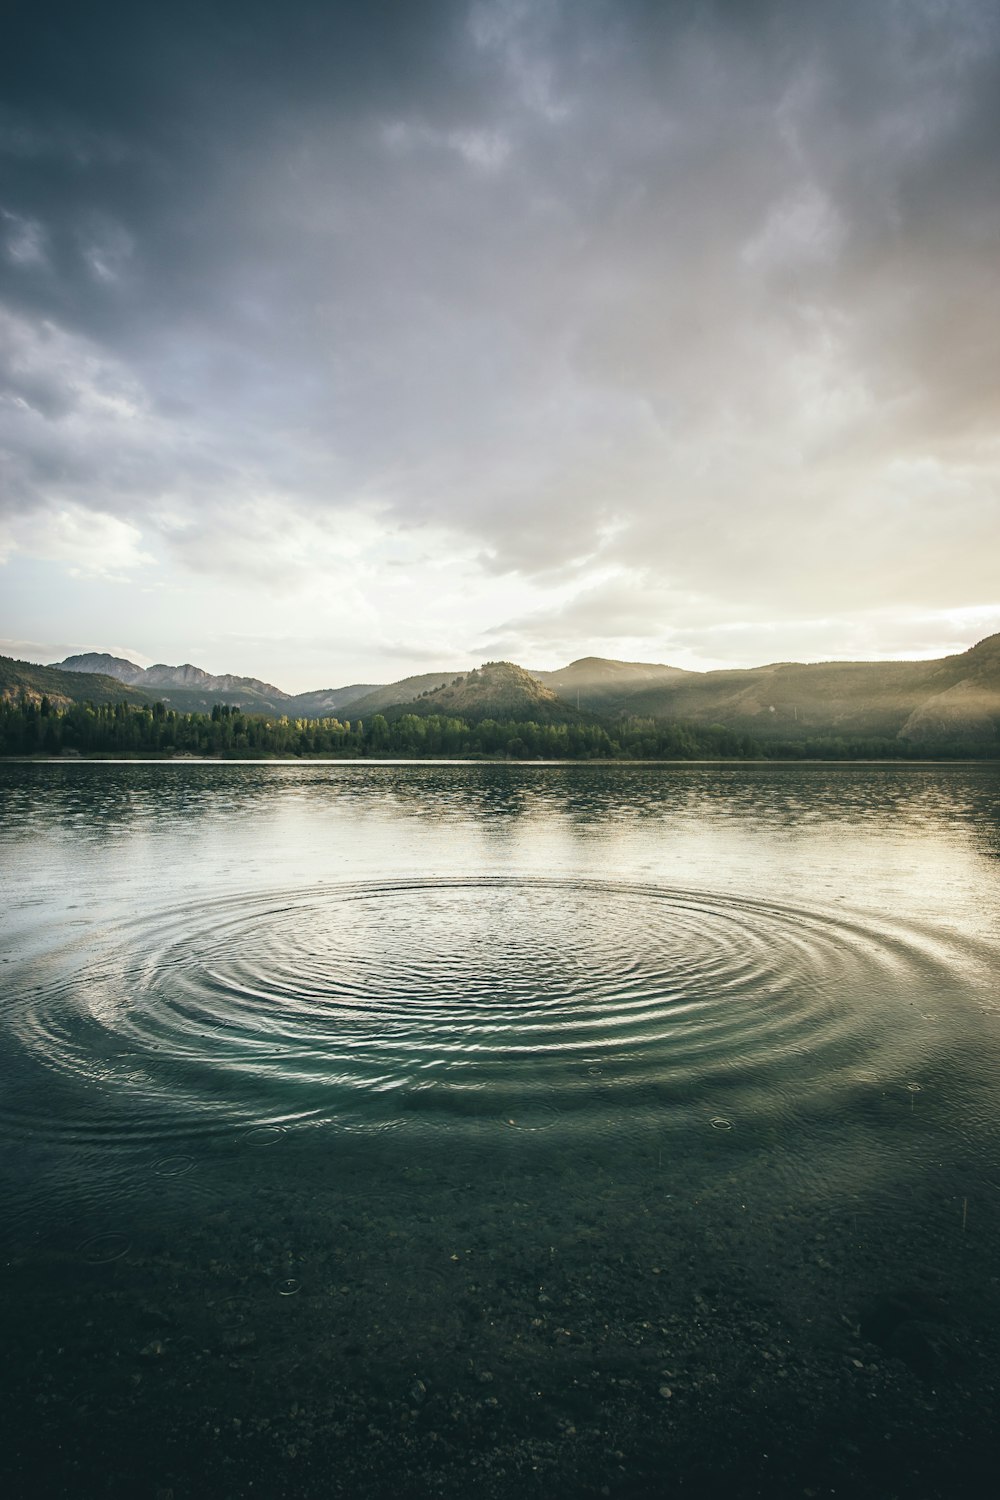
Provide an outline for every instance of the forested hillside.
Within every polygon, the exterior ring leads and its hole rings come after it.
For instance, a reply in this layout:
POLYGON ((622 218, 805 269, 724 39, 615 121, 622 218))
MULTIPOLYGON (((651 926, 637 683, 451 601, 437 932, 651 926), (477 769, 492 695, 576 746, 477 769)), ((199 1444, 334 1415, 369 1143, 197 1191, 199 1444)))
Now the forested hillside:
POLYGON ((0 756, 29 756, 278 757, 482 757, 561 759, 833 758, 838 759, 990 755, 988 748, 960 743, 927 745, 892 740, 824 738, 764 743, 721 726, 703 727, 635 719, 613 725, 484 719, 474 724, 453 715, 405 714, 391 721, 379 713, 369 720, 265 718, 220 704, 208 715, 183 713, 158 703, 139 706, 123 703, 56 705, 45 696, 37 701, 26 698, 0 700, 0 756))
MULTIPOLYGON (((301 723, 330 738, 329 724, 421 719, 460 722, 471 728, 486 723, 599 729, 623 753, 638 753, 625 746, 666 744, 675 733, 729 735, 733 743, 753 742, 771 754, 1000 755, 1000 636, 988 637, 966 652, 932 661, 779 663, 757 668, 700 673, 658 665, 585 658, 556 673, 533 674, 510 662, 491 662, 458 674, 423 674, 371 692, 365 685, 290 695, 258 679, 211 675, 193 667, 141 669, 121 659, 99 654, 72 658, 73 670, 0 658, 0 698, 38 704, 45 698, 50 710, 85 704, 161 704, 180 721, 214 717, 220 705, 273 726, 253 733, 278 735, 278 726, 301 723), (142 689, 121 679, 131 677, 143 683, 142 689), (103 664, 114 676, 91 670, 103 664)), ((421 731, 411 727, 407 744, 421 742, 421 731)), ((524 744, 541 744, 530 736, 515 736, 524 744)), ((653 748, 642 753, 672 753, 653 748)))
POLYGON ((85 697, 95 704, 122 702, 137 704, 152 703, 148 694, 125 685, 114 677, 101 674, 90 674, 84 679, 77 673, 0 656, 0 699, 17 700, 22 697, 37 704, 45 696, 51 705, 65 707, 85 697))

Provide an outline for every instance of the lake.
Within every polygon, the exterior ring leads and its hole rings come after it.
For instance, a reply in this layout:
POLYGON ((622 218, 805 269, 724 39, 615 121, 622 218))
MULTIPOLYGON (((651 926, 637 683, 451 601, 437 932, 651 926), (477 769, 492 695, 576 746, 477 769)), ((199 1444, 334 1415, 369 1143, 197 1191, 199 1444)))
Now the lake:
POLYGON ((144 1497, 506 1496, 948 1496, 992 1484, 1000 1365, 1000 780, 996 766, 77 762, 0 765, 4 906, 0 1073, 5 1301, 3 1478, 7 1495, 144 1497))

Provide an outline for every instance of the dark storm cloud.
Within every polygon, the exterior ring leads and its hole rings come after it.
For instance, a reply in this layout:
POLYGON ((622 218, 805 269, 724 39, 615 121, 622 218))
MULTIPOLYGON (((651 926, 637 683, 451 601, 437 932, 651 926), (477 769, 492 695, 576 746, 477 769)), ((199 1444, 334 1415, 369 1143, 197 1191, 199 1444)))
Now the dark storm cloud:
MULTIPOLYGON (((1000 348, 1000 27, 991 3, 640 3, 636 0, 399 4, 15 5, 0 77, 0 287, 6 356, 0 364, 0 423, 6 508, 42 512, 66 500, 151 527, 196 566, 266 567, 268 525, 337 527, 344 511, 369 506, 403 531, 431 526, 462 535, 491 571, 518 569, 550 587, 607 568, 651 582, 652 598, 738 597, 755 607, 853 609, 880 595, 936 605, 991 596, 1000 348)), ((621 591, 590 582, 591 619, 617 619, 621 591)))

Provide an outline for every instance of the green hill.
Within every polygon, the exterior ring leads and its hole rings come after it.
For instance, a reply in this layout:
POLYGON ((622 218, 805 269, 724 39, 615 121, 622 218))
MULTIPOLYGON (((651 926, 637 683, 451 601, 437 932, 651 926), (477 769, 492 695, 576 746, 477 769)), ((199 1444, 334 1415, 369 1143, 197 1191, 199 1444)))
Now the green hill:
POLYGON ((90 673, 85 676, 78 672, 43 666, 0 656, 0 697, 17 701, 22 695, 32 702, 38 702, 45 696, 54 706, 66 707, 75 702, 112 703, 123 701, 136 704, 147 704, 153 701, 153 696, 131 687, 112 676, 90 673))
POLYGON ((754 668, 695 673, 667 665, 584 657, 556 671, 530 673, 510 662, 492 662, 470 671, 425 673, 377 688, 361 685, 291 695, 254 677, 215 676, 193 666, 140 668, 123 659, 93 652, 50 667, 0 657, 0 696, 38 701, 44 694, 57 707, 83 701, 148 703, 158 699, 180 712, 208 713, 218 703, 267 717, 321 718, 332 714, 344 720, 369 722, 378 713, 393 721, 408 713, 460 718, 473 725, 488 719, 545 725, 604 722, 610 730, 623 723, 686 724, 700 730, 715 726, 752 739, 763 747, 834 741, 883 741, 932 751, 969 745, 978 755, 1000 746, 1000 635, 993 635, 963 653, 931 661, 776 663, 754 668))
POLYGON ((411 705, 428 693, 445 686, 454 680, 457 673, 453 671, 439 671, 411 676, 393 683, 366 689, 358 696, 341 704, 336 711, 341 717, 353 720, 357 718, 367 719, 379 712, 383 713, 403 703, 411 705))
POLYGON ((407 712, 423 716, 441 715, 464 719, 467 723, 476 724, 488 719, 506 722, 533 722, 539 724, 566 724, 592 721, 592 716, 580 712, 522 668, 509 662, 492 662, 455 677, 449 682, 426 693, 416 701, 398 704, 385 710, 385 716, 391 720, 407 712))
POLYGON ((778 663, 758 668, 689 674, 655 686, 638 686, 629 696, 629 712, 659 720, 680 720, 697 725, 719 724, 762 740, 796 739, 820 735, 883 737, 925 742, 956 737, 990 741, 997 739, 1000 722, 1000 636, 991 637, 961 655, 931 661, 887 662, 778 663))

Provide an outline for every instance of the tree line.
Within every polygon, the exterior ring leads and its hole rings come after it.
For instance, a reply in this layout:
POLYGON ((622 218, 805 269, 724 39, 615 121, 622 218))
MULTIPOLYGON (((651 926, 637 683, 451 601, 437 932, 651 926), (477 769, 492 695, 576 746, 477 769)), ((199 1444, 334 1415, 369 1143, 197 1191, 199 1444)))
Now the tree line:
POLYGON ((402 714, 390 720, 378 713, 367 721, 268 717, 217 704, 209 714, 177 711, 159 702, 150 705, 77 703, 67 706, 23 696, 0 701, 0 756, 59 755, 269 757, 420 757, 475 756, 559 759, 730 759, 987 758, 996 756, 996 747, 957 740, 922 745, 886 738, 823 736, 764 742, 721 725, 697 726, 636 718, 604 723, 541 724, 533 721, 484 720, 476 724, 448 715, 402 714))

